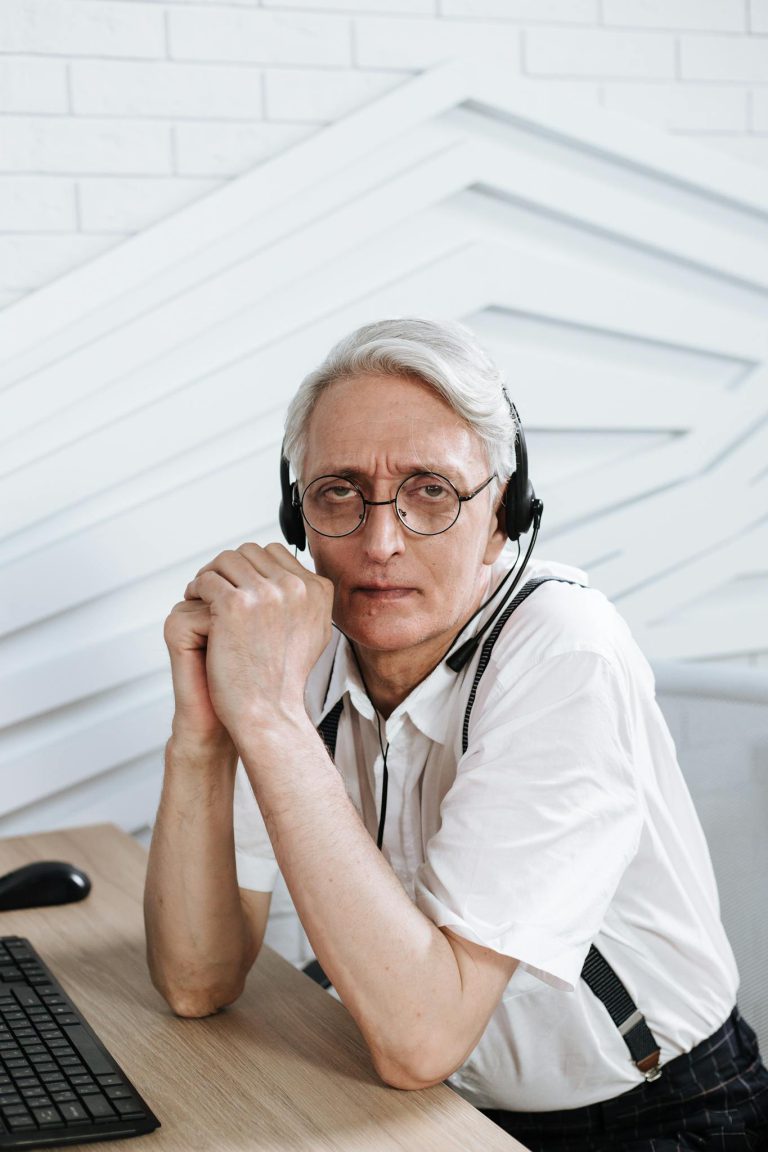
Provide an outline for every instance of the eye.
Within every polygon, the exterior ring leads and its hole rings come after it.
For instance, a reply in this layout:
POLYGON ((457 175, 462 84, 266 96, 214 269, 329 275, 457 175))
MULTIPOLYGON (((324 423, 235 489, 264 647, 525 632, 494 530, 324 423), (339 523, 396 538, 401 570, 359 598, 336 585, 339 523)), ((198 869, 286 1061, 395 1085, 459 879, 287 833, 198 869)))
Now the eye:
POLYGON ((337 503, 348 502, 350 499, 358 496, 357 490, 351 485, 338 482, 337 483, 329 484, 323 486, 320 492, 320 496, 322 500, 328 503, 337 503))
POLYGON ((405 494, 407 498, 433 504, 453 497, 453 493, 449 486, 438 477, 434 476, 415 477, 405 488, 405 494))

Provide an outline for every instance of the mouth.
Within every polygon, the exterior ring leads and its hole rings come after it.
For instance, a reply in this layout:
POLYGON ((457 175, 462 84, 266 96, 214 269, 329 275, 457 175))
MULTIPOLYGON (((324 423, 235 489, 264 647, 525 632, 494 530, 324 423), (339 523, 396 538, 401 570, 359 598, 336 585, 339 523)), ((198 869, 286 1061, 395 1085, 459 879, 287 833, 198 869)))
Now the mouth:
POLYGON ((353 592, 360 594, 369 599, 384 601, 402 599, 416 592, 416 589, 404 586, 380 585, 375 585, 357 586, 353 592))

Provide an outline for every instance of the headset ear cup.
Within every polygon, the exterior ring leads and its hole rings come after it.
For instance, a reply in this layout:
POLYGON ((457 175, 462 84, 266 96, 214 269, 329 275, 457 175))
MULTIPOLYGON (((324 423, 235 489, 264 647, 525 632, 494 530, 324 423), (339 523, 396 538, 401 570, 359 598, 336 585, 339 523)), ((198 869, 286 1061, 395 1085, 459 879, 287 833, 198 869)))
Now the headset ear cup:
POLYGON ((287 543, 301 551, 305 550, 306 542, 306 533, 300 507, 298 501, 297 484, 290 482, 289 465, 285 455, 281 453, 280 467, 281 501, 279 509, 279 524, 287 543))
POLYGON ((509 539, 514 541, 519 537, 515 527, 516 511, 516 501, 514 483, 514 475, 508 479, 503 498, 504 506, 506 535, 509 539))
POLYGON ((533 522, 535 495, 531 484, 526 477, 519 477, 525 484, 524 490, 518 482, 518 473, 514 473, 508 482, 505 497, 505 514, 507 535, 510 540, 515 541, 528 532, 533 522))
POLYGON ((516 425, 516 432, 514 444, 515 452, 515 470, 508 481, 505 493, 505 516, 507 535, 510 540, 516 541, 530 529, 534 518, 534 509, 537 502, 533 488, 528 477, 528 464, 527 447, 522 425, 517 410, 504 389, 504 394, 516 425))

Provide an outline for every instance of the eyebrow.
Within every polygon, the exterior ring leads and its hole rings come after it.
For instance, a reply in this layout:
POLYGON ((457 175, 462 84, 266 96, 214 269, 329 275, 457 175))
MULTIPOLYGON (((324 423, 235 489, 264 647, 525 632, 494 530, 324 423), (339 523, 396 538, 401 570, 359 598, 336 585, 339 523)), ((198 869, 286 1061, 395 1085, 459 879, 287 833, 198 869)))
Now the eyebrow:
MULTIPOLYGON (((466 477, 459 474, 457 466, 446 462, 438 463, 419 461, 412 461, 399 464, 393 471, 394 476, 401 476, 405 478, 416 473, 433 473, 444 476, 449 479, 458 478, 464 484, 466 477)), ((371 473, 355 465, 349 464, 340 464, 338 465, 330 465, 318 472, 316 478, 322 475, 336 475, 356 480, 361 478, 366 479, 371 478, 371 473)))

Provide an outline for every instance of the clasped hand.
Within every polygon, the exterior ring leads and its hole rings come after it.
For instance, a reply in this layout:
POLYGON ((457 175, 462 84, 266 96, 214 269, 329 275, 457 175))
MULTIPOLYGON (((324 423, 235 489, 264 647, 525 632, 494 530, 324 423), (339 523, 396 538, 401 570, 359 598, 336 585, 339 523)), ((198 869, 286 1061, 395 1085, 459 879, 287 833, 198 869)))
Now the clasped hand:
POLYGON ((165 636, 171 657, 176 703, 174 734, 180 726, 185 737, 204 744, 222 738, 222 726, 237 746, 258 728, 284 716, 299 716, 304 714, 304 690, 309 673, 330 638, 334 587, 330 581, 305 569, 282 544, 273 543, 263 547, 247 542, 235 550, 224 551, 197 573, 184 592, 184 600, 175 606, 166 621, 165 636))

